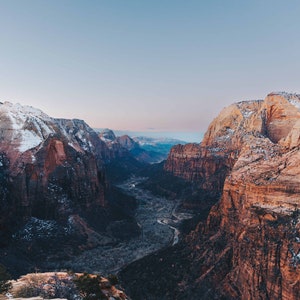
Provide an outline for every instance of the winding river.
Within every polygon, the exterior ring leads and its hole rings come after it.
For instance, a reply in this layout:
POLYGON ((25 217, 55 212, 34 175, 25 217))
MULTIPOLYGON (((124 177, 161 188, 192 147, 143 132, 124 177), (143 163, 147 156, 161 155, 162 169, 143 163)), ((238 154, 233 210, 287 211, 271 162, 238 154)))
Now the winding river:
POLYGON ((160 249, 167 246, 176 245, 179 241, 180 233, 177 227, 180 223, 180 221, 191 217, 191 215, 178 213, 175 213, 179 200, 169 200, 165 198, 154 195, 149 191, 139 187, 139 183, 143 182, 147 178, 136 177, 132 177, 118 186, 123 192, 136 198, 138 202, 135 218, 141 230, 141 235, 127 241, 123 241, 113 245, 100 246, 96 248, 86 251, 72 260, 65 263, 65 267, 74 267, 74 263, 78 269, 85 270, 89 272, 97 271, 103 274, 115 273, 123 267, 128 264, 160 249))

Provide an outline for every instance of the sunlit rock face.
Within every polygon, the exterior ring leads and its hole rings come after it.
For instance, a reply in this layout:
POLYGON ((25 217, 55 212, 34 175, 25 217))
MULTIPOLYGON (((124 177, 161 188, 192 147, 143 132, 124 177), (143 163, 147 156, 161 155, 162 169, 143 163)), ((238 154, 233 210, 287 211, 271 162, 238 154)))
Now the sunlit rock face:
POLYGON ((236 103, 222 110, 218 117, 211 123, 205 135, 201 144, 194 144, 178 145, 172 148, 169 156, 165 164, 165 170, 170 172, 177 176, 196 182, 205 190, 217 190, 221 191, 226 176, 231 169, 238 157, 245 135, 260 134, 263 124, 262 115, 255 118, 253 114, 261 109, 263 101, 251 101, 236 103))
POLYGON ((178 176, 198 182, 205 189, 221 189, 221 199, 211 210, 206 224, 198 226, 187 238, 188 247, 192 250, 194 263, 191 269, 191 273, 187 287, 196 291, 204 299, 208 299, 213 295, 230 299, 300 299, 300 257, 299 253, 300 233, 299 195, 300 189, 300 156, 299 145, 300 95, 284 93, 271 93, 262 101, 249 101, 236 103, 225 109, 211 124, 201 144, 174 147, 164 168, 178 176))

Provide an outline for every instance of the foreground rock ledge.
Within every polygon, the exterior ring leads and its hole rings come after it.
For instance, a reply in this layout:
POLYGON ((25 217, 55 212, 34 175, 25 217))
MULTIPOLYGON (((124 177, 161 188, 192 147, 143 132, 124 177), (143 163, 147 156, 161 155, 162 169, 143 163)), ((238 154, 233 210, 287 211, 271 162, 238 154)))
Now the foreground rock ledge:
MULTIPOLYGON (((36 286, 42 287, 42 289, 49 292, 56 287, 59 283, 61 286, 66 285, 70 289, 72 288, 73 278, 75 274, 71 275, 65 272, 48 272, 44 273, 35 273, 27 274, 12 282, 13 288, 7 296, 0 295, 0 299, 28 299, 35 300, 46 299, 43 297, 33 297, 19 298, 15 297, 22 288, 36 286)), ((107 278, 101 277, 99 284, 104 295, 102 299, 117 300, 130 300, 124 292, 114 286, 110 282, 107 278)), ((76 276, 80 276, 84 273, 76 273, 76 276)), ((66 299, 64 298, 50 298, 53 299, 66 299)), ((81 299, 78 295, 76 299, 81 299)), ((90 275, 92 277, 96 275, 90 275)))

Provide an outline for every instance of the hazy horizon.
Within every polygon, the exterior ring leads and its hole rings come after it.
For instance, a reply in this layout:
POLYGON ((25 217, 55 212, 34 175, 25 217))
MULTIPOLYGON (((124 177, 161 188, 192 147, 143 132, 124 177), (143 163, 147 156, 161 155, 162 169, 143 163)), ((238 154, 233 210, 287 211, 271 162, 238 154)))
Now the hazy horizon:
POLYGON ((108 129, 112 130, 115 134, 117 136, 128 135, 131 137, 141 137, 162 138, 166 138, 175 139, 183 142, 194 143, 199 143, 202 141, 204 133, 200 132, 179 132, 171 131, 167 132, 163 131, 139 131, 123 130, 119 129, 103 128, 94 128, 97 130, 101 130, 108 129))
POLYGON ((297 37, 300 26, 299 18, 300 2, 296 1, 261 0, 245 1, 192 1, 167 0, 140 1, 136 0, 120 1, 77 1, 0 0, 0 32, 1 42, 0 101, 17 102, 39 108, 52 117, 84 119, 91 127, 127 129, 132 131, 181 132, 205 132, 209 124, 225 106, 237 101, 252 99, 262 99, 272 91, 300 92, 298 73, 300 65, 298 52, 300 41, 297 37))

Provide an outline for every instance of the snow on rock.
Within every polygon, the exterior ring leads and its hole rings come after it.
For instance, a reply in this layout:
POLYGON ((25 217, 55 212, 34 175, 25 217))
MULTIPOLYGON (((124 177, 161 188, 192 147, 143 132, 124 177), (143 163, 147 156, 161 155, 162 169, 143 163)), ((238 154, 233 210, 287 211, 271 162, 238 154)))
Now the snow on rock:
POLYGON ((289 103, 293 105, 299 110, 300 110, 300 94, 295 93, 279 92, 272 92, 272 93, 268 95, 278 95, 283 97, 288 100, 289 103))
POLYGON ((8 102, 4 102, 0 107, 0 115, 9 120, 11 122, 6 122, 4 130, 5 130, 11 133, 10 136, 12 142, 19 144, 18 148, 20 152, 24 152, 37 146, 52 133, 56 132, 51 125, 53 122, 51 118, 40 110, 29 106, 23 106, 19 104, 13 104, 8 102))
POLYGON ((252 104, 255 103, 262 102, 262 100, 247 100, 249 101, 245 101, 237 102, 236 104, 245 119, 246 119, 250 118, 253 114, 253 113, 257 111, 253 110, 252 104))
POLYGON ((14 239, 19 239, 23 240, 30 241, 37 237, 40 238, 50 237, 57 232, 58 226, 56 221, 52 220, 44 220, 33 217, 31 217, 22 230, 21 230, 14 235, 13 236, 14 239))
POLYGON ((20 143, 19 150, 20 152, 24 152, 37 146, 42 142, 42 139, 37 135, 30 131, 26 130, 22 132, 22 142, 20 143))
POLYGON ((99 144, 97 140, 96 141, 97 135, 84 121, 75 119, 72 120, 51 118, 40 110, 29 106, 23 106, 19 104, 13 104, 9 102, 0 103, 0 120, 1 128, 0 137, 1 139, 0 146, 7 151, 12 151, 22 153, 37 147, 42 147, 42 143, 50 136, 63 136, 69 146, 73 147, 76 151, 81 152, 87 151, 94 152, 99 144))
POLYGON ((289 99, 289 102, 293 105, 299 110, 300 108, 300 102, 299 98, 292 98, 294 99, 289 99))

